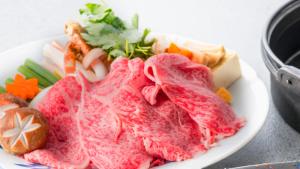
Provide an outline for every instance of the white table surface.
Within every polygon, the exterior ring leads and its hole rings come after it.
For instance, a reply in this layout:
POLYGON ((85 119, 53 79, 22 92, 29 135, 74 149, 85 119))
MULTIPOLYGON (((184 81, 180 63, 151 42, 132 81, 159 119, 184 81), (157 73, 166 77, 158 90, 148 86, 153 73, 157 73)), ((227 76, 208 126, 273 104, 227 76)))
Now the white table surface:
MULTIPOLYGON (((151 28, 154 32, 160 32, 175 33, 203 41, 220 44, 224 44, 228 48, 236 50, 244 60, 254 67, 260 77, 269 88, 269 74, 262 61, 260 49, 260 41, 262 29, 270 16, 277 8, 287 1, 285 0, 107 0, 108 4, 112 6, 121 16, 128 17, 135 13, 139 13, 142 26, 151 28)), ((78 18, 78 8, 88 1, 78 0, 0 0, 0 52, 27 42, 63 33, 63 28, 65 21, 78 18)), ((269 115, 266 123, 263 128, 255 138, 247 145, 235 154, 212 166, 207 169, 216 169, 266 162, 271 162, 289 160, 297 160, 300 155, 300 135, 285 124, 272 104, 271 105, 269 115)))

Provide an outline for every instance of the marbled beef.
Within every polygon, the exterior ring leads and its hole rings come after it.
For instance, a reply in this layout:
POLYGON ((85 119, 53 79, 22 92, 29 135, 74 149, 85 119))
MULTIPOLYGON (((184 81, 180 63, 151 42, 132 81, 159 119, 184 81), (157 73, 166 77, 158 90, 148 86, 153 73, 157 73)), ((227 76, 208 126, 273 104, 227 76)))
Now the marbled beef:
POLYGON ((208 148, 218 140, 222 138, 230 136, 236 133, 244 124, 244 120, 237 117, 230 106, 214 93, 213 88, 212 76, 209 68, 203 65, 197 64, 180 55, 172 54, 161 54, 150 58, 145 63, 145 75, 156 84, 148 86, 144 89, 144 93, 145 97, 151 104, 155 104, 157 99, 157 94, 161 89, 165 95, 166 94, 171 101, 184 110, 188 112, 191 118, 198 124, 200 131, 205 138, 206 142, 205 143, 206 147, 208 148), (150 91, 149 87, 153 93, 148 93, 145 91, 150 91))

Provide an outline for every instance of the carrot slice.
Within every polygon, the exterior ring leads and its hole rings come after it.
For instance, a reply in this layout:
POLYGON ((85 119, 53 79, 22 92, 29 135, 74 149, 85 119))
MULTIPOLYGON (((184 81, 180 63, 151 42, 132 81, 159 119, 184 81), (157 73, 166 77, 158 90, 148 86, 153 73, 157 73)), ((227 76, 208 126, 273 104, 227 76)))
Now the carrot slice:
POLYGON ((226 102, 226 103, 230 104, 232 101, 232 96, 230 92, 230 90, 229 92, 226 88, 223 87, 219 88, 216 92, 216 94, 226 102))
POLYGON ((6 90, 7 92, 24 99, 32 99, 38 94, 39 90, 38 83, 38 79, 34 78, 28 79, 26 80, 22 75, 18 74, 15 77, 14 81, 12 83, 6 84, 6 90))
POLYGON ((167 53, 180 53, 181 51, 181 50, 176 44, 172 43, 170 45, 166 50, 167 53))
POLYGON ((190 51, 186 49, 181 49, 180 55, 181 54, 189 58, 190 59, 194 58, 193 57, 193 53, 190 51))
POLYGON ((187 58, 192 59, 193 57, 193 53, 190 51, 186 49, 182 49, 175 44, 176 43, 171 43, 169 47, 164 51, 168 53, 173 53, 180 54, 187 57, 187 58))

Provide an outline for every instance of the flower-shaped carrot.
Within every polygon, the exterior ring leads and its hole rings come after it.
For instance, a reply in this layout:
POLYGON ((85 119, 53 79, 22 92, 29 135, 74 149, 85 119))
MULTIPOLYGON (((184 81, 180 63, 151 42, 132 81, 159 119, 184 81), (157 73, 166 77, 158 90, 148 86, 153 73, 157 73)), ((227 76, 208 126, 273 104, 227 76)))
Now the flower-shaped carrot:
POLYGON ((38 84, 38 80, 34 78, 29 79, 25 79, 22 75, 17 74, 15 77, 14 81, 11 83, 6 84, 6 88, 7 92, 24 99, 32 99, 37 95, 39 91, 38 84))

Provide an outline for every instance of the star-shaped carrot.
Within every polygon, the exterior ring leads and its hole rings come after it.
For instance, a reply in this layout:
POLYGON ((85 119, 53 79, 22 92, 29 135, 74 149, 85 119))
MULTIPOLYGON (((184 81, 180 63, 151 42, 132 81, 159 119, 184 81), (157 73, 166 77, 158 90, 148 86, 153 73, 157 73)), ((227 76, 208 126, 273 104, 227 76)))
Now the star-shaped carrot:
POLYGON ((9 84, 6 84, 6 88, 7 92, 24 99, 26 100, 28 99, 32 99, 38 94, 39 90, 38 84, 38 80, 34 78, 29 79, 25 79, 22 75, 17 74, 13 82, 9 84))

